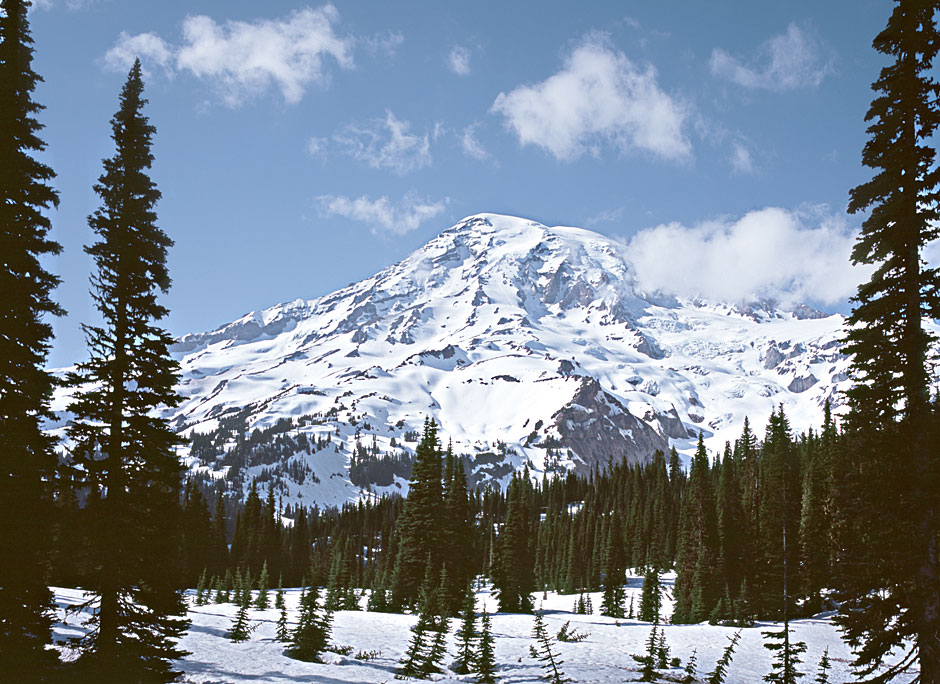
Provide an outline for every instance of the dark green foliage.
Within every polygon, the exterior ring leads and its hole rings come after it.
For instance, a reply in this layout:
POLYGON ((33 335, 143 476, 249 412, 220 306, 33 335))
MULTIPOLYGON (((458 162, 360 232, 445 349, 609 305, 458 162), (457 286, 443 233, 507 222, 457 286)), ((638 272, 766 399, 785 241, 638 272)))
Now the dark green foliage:
POLYGON ((937 23, 937 3, 925 0, 898 0, 885 27, 874 39, 873 49, 891 59, 872 86, 876 94, 867 113, 869 139, 862 152, 862 163, 875 171, 872 179, 850 190, 849 212, 867 212, 852 254, 853 263, 875 265, 871 279, 859 286, 848 322, 845 352, 851 355, 855 385, 848 391, 850 407, 847 431, 853 453, 841 458, 837 497, 842 501, 834 522, 840 547, 835 574, 840 610, 837 621, 855 653, 856 674, 873 682, 887 682, 918 664, 921 682, 940 682, 940 490, 938 483, 937 406, 930 405, 930 387, 937 344, 923 322, 940 318, 940 272, 924 262, 924 247, 940 235, 935 137, 940 115, 934 64, 940 45, 937 23), (879 671, 887 656, 904 643, 905 654, 885 670, 879 671))
POLYGON ((579 632, 570 626, 570 621, 566 621, 562 626, 556 636, 558 641, 576 643, 586 640, 590 635, 584 632, 579 632))
POLYGON ((553 684, 571 684, 573 680, 569 679, 560 668, 565 663, 553 649, 553 641, 545 627, 541 610, 536 610, 533 631, 533 638, 537 644, 531 650, 540 663, 543 670, 543 679, 553 684))
POLYGON ((651 568, 645 573, 641 593, 641 598, 639 610, 638 619, 648 622, 658 624, 660 620, 662 600, 662 588, 659 573, 656 569, 651 568))
POLYGON ((266 610, 269 604, 268 589, 268 569, 267 562, 265 561, 259 578, 258 585, 259 592, 254 604, 254 607, 258 610, 266 610))
POLYGON ((291 638, 290 632, 288 628, 288 621, 286 605, 282 602, 280 608, 279 616, 276 625, 276 635, 275 637, 278 642, 285 643, 289 642, 291 638))
POLYGON ((696 665, 697 661, 697 649, 694 648, 684 668, 684 675, 681 681, 684 684, 694 684, 697 677, 696 665))
POLYGON ((398 523, 398 551, 395 563, 393 586, 393 601, 396 606, 412 605, 418 597, 421 580, 425 573, 427 560, 430 555, 433 574, 438 575, 441 561, 439 544, 440 524, 443 517, 442 460, 436 425, 432 420, 426 420, 422 440, 417 449, 408 496, 398 523))
POLYGON ((446 649, 447 621, 443 620, 438 626, 427 652, 426 656, 421 664, 421 675, 426 678, 433 674, 439 674, 443 672, 442 666, 443 660, 447 654, 446 649))
POLYGON ((646 652, 643 656, 635 654, 631 656, 637 663, 641 665, 641 679, 638 681, 649 682, 653 682, 658 681, 659 675, 657 668, 658 633, 659 627, 655 622, 646 643, 646 652))
POLYGON ((289 657, 309 662, 318 662, 321 654, 328 646, 331 633, 332 615, 329 611, 320 609, 319 602, 319 589, 312 587, 301 596, 298 623, 292 635, 289 649, 285 652, 289 657))
POLYGON ((507 500, 506 522, 497 540, 497 562, 493 574, 493 582, 502 612, 528 612, 532 610, 531 592, 534 588, 532 541, 530 512, 532 487, 526 475, 514 474, 508 488, 506 496, 507 500))
POLYGON ((725 648, 713 671, 707 674, 707 684, 724 684, 728 669, 732 661, 735 648, 740 638, 741 633, 740 630, 728 637, 729 643, 725 648))
POLYGON ((275 608, 282 610, 285 608, 285 598, 281 579, 279 579, 278 586, 275 597, 275 600, 274 604, 275 608))
POLYGON ((33 43, 28 24, 28 1, 4 0, 0 5, 0 242, 0 290, 3 300, 0 333, 0 494, 0 628, 0 671, 21 673, 34 681, 43 681, 58 659, 47 647, 51 641, 52 595, 46 585, 53 516, 51 484, 55 470, 54 439, 43 432, 42 421, 51 415, 48 403, 54 382, 45 365, 53 331, 45 316, 65 313, 50 297, 59 279, 42 267, 41 258, 60 253, 60 245, 48 238, 51 222, 42 212, 58 205, 58 195, 51 185, 55 173, 35 157, 46 148, 38 135, 42 128, 36 117, 44 108, 32 100, 32 93, 41 77, 32 70, 33 43))
POLYGON ((368 599, 366 609, 371 612, 389 612, 390 607, 389 602, 388 592, 380 581, 374 585, 368 599))
POLYGON ((454 671, 459 674, 467 674, 471 672, 475 660, 474 648, 479 636, 476 626, 475 597, 469 583, 464 593, 464 598, 460 613, 460 626, 456 634, 457 644, 457 664, 454 671))
POLYGON ((806 644, 802 642, 791 642, 789 625, 785 622, 779 631, 766 631, 761 633, 768 639, 763 646, 774 654, 772 671, 763 677, 764 681, 774 684, 797 684, 798 680, 804 676, 797 668, 802 661, 800 657, 806 650, 806 644))
POLYGON ((819 661, 817 674, 814 680, 815 684, 829 684, 829 679, 828 672, 831 667, 831 664, 828 653, 828 646, 824 651, 819 661))
POLYGON ((167 681, 176 675, 169 662, 185 654, 175 646, 187 625, 180 583, 180 479, 182 468, 174 448, 180 441, 158 410, 180 403, 175 390, 178 366, 169 353, 172 337, 156 323, 169 313, 157 300, 158 291, 166 292, 170 284, 165 258, 172 242, 156 224, 155 205, 161 194, 147 174, 153 160, 151 149, 154 128, 143 114, 141 68, 138 60, 132 68, 120 96, 120 107, 111 122, 116 155, 103 161, 104 171, 94 188, 102 204, 87 220, 99 241, 85 248, 93 260, 92 297, 101 318, 101 325, 84 325, 90 358, 68 376, 76 391, 69 409, 75 417, 68 431, 74 443, 72 458, 82 474, 88 497, 83 513, 87 531, 90 567, 85 584, 97 603, 88 634, 80 640, 86 674, 105 673, 110 679, 167 681))
POLYGON ((708 457, 700 433, 698 446, 691 467, 689 482, 682 503, 676 565, 677 575, 675 586, 675 607, 672 619, 674 623, 696 623, 707 619, 719 597, 720 577, 720 552, 715 500, 712 478, 709 469, 708 457))
POLYGON ((206 572, 204 569, 199 578, 196 589, 195 605, 200 606, 204 605, 208 603, 208 595, 206 583, 206 572))
POLYGON ((473 673, 478 684, 494 684, 498 679, 496 675, 497 668, 495 660, 494 641, 492 634, 490 617, 484 605, 482 613, 480 634, 478 650, 473 662, 473 673))
POLYGON ((655 652, 657 668, 660 669, 665 669, 668 667, 670 650, 666 641, 665 631, 664 628, 660 628, 660 635, 658 640, 657 640, 655 652))
POLYGON ((243 600, 237 612, 232 625, 226 636, 233 642, 238 643, 248 640, 254 627, 249 624, 248 615, 249 601, 243 600))
POLYGON ((431 616, 421 611, 416 624, 411 627, 412 636, 395 676, 397 679, 410 678, 424 678, 423 666, 429 653, 428 635, 433 629, 431 616))

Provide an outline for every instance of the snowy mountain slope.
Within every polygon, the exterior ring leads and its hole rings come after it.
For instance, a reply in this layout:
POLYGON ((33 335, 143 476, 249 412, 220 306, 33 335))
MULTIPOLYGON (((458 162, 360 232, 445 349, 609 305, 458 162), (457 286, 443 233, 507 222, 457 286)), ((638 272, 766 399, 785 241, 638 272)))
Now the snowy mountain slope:
MULTIPOLYGON (((214 331, 183 336, 174 349, 181 362, 183 404, 171 414, 175 426, 187 434, 211 432, 236 415, 244 428, 273 430, 320 446, 295 449, 285 442, 276 461, 310 473, 302 484, 297 477, 281 478, 281 494, 289 500, 335 504, 358 496, 363 486, 401 488, 407 467, 379 482, 350 481, 351 454, 381 459, 386 453, 406 461, 425 416, 433 416, 458 453, 469 456, 474 478, 503 481, 526 463, 533 472, 574 469, 582 472, 613 457, 641 461, 671 445, 688 454, 701 430, 711 451, 738 437, 746 415, 760 431, 772 408, 782 404, 796 430, 818 425, 827 397, 838 407, 847 382, 847 360, 838 353, 843 317, 822 315, 803 307, 794 314, 765 305, 744 306, 683 300, 637 290, 625 245, 582 228, 547 227, 518 217, 484 214, 466 218, 400 262, 374 276, 315 300, 298 300, 251 313, 214 331)), ((216 478, 233 466, 225 456, 235 443, 216 434, 214 446, 192 461, 193 469, 216 478)), ((236 465, 244 478, 259 476, 275 467, 250 455, 236 465)))

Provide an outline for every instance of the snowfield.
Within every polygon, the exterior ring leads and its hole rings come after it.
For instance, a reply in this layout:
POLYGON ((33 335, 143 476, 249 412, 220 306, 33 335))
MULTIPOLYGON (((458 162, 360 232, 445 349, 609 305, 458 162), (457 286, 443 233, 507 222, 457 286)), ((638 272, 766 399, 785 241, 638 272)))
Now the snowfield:
MULTIPOLYGON (((180 645, 191 654, 177 664, 184 673, 180 681, 189 684, 282 684, 293 681, 326 684, 391 682, 410 637, 409 629, 417 620, 411 615, 342 611, 334 615, 332 644, 352 646, 350 656, 324 652, 325 663, 305 663, 284 656, 284 645, 273 640, 279 611, 273 608, 264 611, 250 610, 250 619, 255 628, 248 642, 233 644, 226 637, 237 609, 231 604, 190 606, 192 625, 180 645), (357 660, 357 653, 377 651, 374 660, 357 660)), ((635 620, 573 614, 573 605, 579 595, 560 595, 549 591, 545 598, 536 593, 536 604, 543 607, 547 630, 553 637, 567 620, 577 631, 590 633, 583 643, 554 643, 564 663, 562 669, 576 684, 609 684, 639 680, 640 674, 631 654, 643 654, 651 625, 635 620)), ((541 669, 529 652, 533 622, 531 615, 497 613, 491 617, 500 682, 517 683, 541 681, 541 669)), ((792 621, 796 639, 807 642, 802 668, 807 682, 815 678, 817 663, 827 646, 832 665, 828 680, 834 684, 854 681, 850 668, 851 654, 828 617, 792 621)), ((705 681, 736 628, 702 625, 664 625, 670 657, 681 657, 683 666, 696 648, 699 680, 705 681)), ((774 626, 770 623, 758 623, 755 627, 743 629, 725 684, 759 684, 772 667, 769 652, 763 646, 762 631, 774 626)), ((81 615, 72 614, 55 627, 58 640, 81 634, 81 615)), ((73 589, 56 589, 59 608, 81 603, 83 592, 73 589)), ((300 589, 284 590, 290 621, 296 621, 300 589)), ((642 577, 630 576, 626 598, 639 605, 642 577)), ((473 676, 448 673, 431 677, 442 684, 474 681, 473 676)), ((492 611, 497 603, 487 589, 477 593, 477 608, 492 611)), ((453 661, 457 620, 451 620, 447 665, 453 661)), ((667 615, 671 610, 670 589, 674 576, 666 576, 667 595, 663 605, 667 615)), ((665 670, 663 681, 681 679, 682 669, 665 670)), ((595 610, 601 603, 601 593, 590 594, 595 610)), ((913 675, 896 681, 911 682, 913 675)))

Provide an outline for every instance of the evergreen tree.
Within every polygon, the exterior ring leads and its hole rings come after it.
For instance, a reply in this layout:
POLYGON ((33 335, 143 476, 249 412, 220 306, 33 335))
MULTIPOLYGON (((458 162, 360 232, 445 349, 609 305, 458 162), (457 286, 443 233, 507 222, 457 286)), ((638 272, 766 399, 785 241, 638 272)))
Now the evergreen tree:
POLYGON ((318 662, 321 654, 329 644, 332 616, 330 612, 324 609, 321 614, 319 603, 319 589, 313 587, 302 595, 300 603, 300 611, 297 624, 291 638, 290 647, 286 652, 289 657, 309 662, 318 662))
POLYGON ((475 596, 469 583, 464 594, 464 598, 460 613, 460 626, 456 634, 457 642, 457 664, 454 671, 459 674, 470 674, 474 661, 474 647, 479 635, 476 627, 475 596))
POLYGON ((814 681, 815 684, 829 684, 829 679, 828 672, 831 667, 831 664, 828 653, 828 646, 824 651, 819 662, 817 675, 814 681))
POLYGON ((447 623, 447 619, 442 619, 438 625, 433 638, 421 665, 420 668, 421 675, 426 678, 433 674, 439 674, 443 672, 442 666, 443 660, 447 654, 446 647, 447 623))
POLYGON ((195 605, 199 606, 204 605, 208 602, 206 595, 206 572, 204 569, 199 578, 196 589, 195 605))
POLYGON ((279 576, 278 587, 276 593, 274 606, 278 609, 281 610, 285 608, 285 600, 283 586, 283 581, 279 576))
POLYGON ((268 570, 267 561, 265 561, 262 568, 258 583, 259 593, 255 602, 255 608, 258 610, 267 610, 269 602, 268 591, 268 570))
POLYGON ((288 628, 288 619, 286 605, 282 602, 280 609, 279 616, 276 625, 276 635, 275 637, 278 642, 285 643, 289 642, 291 638, 290 632, 288 628))
POLYGON ((84 667, 130 683, 141 678, 160 681, 175 677, 169 662, 184 655, 175 645, 187 625, 179 580, 180 463, 174 448, 180 441, 157 410, 180 403, 175 390, 178 366, 168 353, 172 337, 156 323, 168 313, 157 301, 157 290, 166 291, 170 284, 165 257, 172 242, 157 225, 154 207, 161 194, 147 174, 152 162, 151 146, 154 128, 143 114, 141 67, 136 61, 120 94, 120 108, 111 121, 116 154, 103 162, 104 171, 95 187, 103 205, 89 217, 89 225, 101 240, 85 249, 97 267, 92 279, 92 297, 101 315, 102 325, 84 325, 91 359, 78 365, 68 380, 76 390, 70 409, 75 418, 68 431, 74 443, 73 456, 86 476, 83 485, 92 492, 85 510, 90 522, 93 569, 87 583, 98 609, 88 623, 93 629, 82 639, 84 667))
POLYGON ((741 635, 740 629, 729 638, 729 644, 725 648, 713 671, 707 674, 707 684, 724 684, 728 669, 732 661, 734 651, 741 635))
POLYGON ((480 637, 477 654, 474 660, 474 667, 473 672, 476 677, 478 684, 494 684, 498 679, 496 675, 497 668, 495 660, 494 647, 490 617, 484 605, 482 613, 480 637))
POLYGON ((703 438, 700 432, 697 450, 692 462, 688 486, 682 502, 676 569, 674 623, 700 622, 708 618, 719 596, 718 589, 719 542, 713 484, 703 438))
POLYGON ((697 664, 697 649, 694 648, 684 668, 684 676, 681 680, 682 684, 694 684, 697 679, 696 662, 697 664))
POLYGON ((426 418, 422 440, 417 447, 408 496, 398 523, 398 551, 395 563, 393 586, 393 602, 396 606, 411 605, 417 599, 421 582, 429 554, 435 576, 439 573, 440 550, 439 545, 439 527, 443 517, 442 466, 440 447, 437 435, 437 424, 426 418))
POLYGON ((856 647, 855 667, 861 676, 873 675, 894 647, 906 642, 914 645, 900 661, 875 678, 885 682, 919 662, 920 682, 940 682, 940 489, 937 485, 938 452, 930 434, 930 368, 937 355, 930 348, 936 341, 924 327, 924 319, 940 319, 940 272, 924 264, 923 247, 940 236, 938 225, 938 177, 934 137, 940 118, 940 103, 933 68, 940 44, 936 20, 937 3, 930 0, 897 0, 885 29, 874 38, 873 49, 892 59, 871 87, 877 93, 867 113, 869 139, 862 152, 862 164, 875 170, 874 178, 850 191, 849 212, 868 212, 852 254, 853 263, 875 265, 871 279, 859 286, 849 321, 845 352, 851 356, 855 385, 848 391, 850 407, 847 432, 853 444, 856 489, 848 496, 862 507, 860 519, 853 521, 855 536, 840 555, 836 577, 841 603, 838 621, 847 640, 856 647))
POLYGON ((572 684, 572 680, 565 675, 561 668, 564 662, 553 649, 553 640, 546 630, 541 610, 536 610, 533 631, 533 638, 537 645, 531 649, 534 657, 538 659, 543 670, 543 679, 553 684, 572 684))
POLYGON ((823 609, 821 593, 831 579, 830 556, 830 531, 832 524, 830 513, 831 483, 831 464, 829 458, 834 429, 829 401, 825 403, 823 435, 821 439, 811 441, 804 475, 799 539, 803 580, 803 593, 809 597, 809 608, 815 612, 823 609))
POLYGON ((419 614, 417 622, 411 629, 412 636, 395 676, 397 679, 410 678, 424 678, 423 665, 429 653, 428 634, 433 628, 433 620, 429 614, 422 610, 419 614))
POLYGON ((249 623, 248 617, 249 601, 243 599, 240 605, 227 636, 233 642, 237 643, 245 641, 249 639, 253 628, 249 623))
POLYGON ((454 455, 452 448, 449 444, 445 457, 447 475, 445 482, 443 497, 444 512, 443 529, 443 561, 446 565, 451 581, 448 589, 443 589, 445 602, 450 613, 454 614, 459 610, 462 600, 461 588, 471 580, 474 574, 474 533, 470 511, 466 477, 462 460, 454 455))
POLYGON ((497 565, 492 574, 501 612, 528 612, 532 610, 531 593, 534 587, 533 558, 530 545, 529 512, 529 496, 531 485, 526 476, 514 474, 506 492, 507 504, 506 522, 497 540, 498 548, 497 565))
POLYGON ((0 671, 21 673, 24 678, 42 682, 58 659, 51 649, 52 595, 46 584, 53 514, 51 484, 55 470, 54 439, 42 431, 43 420, 52 416, 48 404, 54 382, 45 365, 53 331, 45 316, 65 313, 50 297, 59 280, 41 266, 41 257, 60 253, 60 245, 49 239, 50 221, 42 212, 58 204, 58 195, 50 184, 56 174, 34 157, 46 148, 38 135, 42 127, 35 116, 44 108, 32 100, 32 93, 41 77, 32 70, 33 43, 28 24, 28 0, 3 0, 0 4, 0 218, 0 292, 4 300, 0 320, 0 547, 0 663, 0 671))
POLYGON ((791 642, 790 637, 791 630, 788 622, 784 622, 782 628, 778 631, 765 631, 761 633, 768 639, 764 646, 774 654, 773 667, 772 671, 763 677, 764 681, 774 684, 796 684, 803 675, 797 668, 801 661, 800 656, 806 651, 806 644, 802 642, 791 642))
POLYGON ((622 533, 619 516, 614 512, 612 516, 608 531, 604 559, 604 577, 605 587, 601 607, 601 614, 622 619, 625 615, 625 563, 622 550, 622 533))
POLYGON ((657 624, 660 622, 662 601, 662 587, 659 572, 653 568, 649 568, 644 576, 644 579, 641 591, 641 598, 638 619, 643 621, 657 624))
POLYGON ((655 622, 646 643, 646 652, 643 656, 633 654, 632 658, 641 665, 641 679, 638 681, 649 682, 653 682, 658 681, 659 675, 657 671, 657 649, 658 639, 657 635, 659 627, 655 622))
POLYGON ((790 576, 799 566, 799 545, 798 540, 801 482, 799 456, 793 445, 788 422, 781 405, 770 417, 763 446, 760 467, 761 495, 759 509, 761 534, 758 540, 759 560, 757 567, 759 614, 781 617, 792 611, 791 598, 795 593, 790 591, 790 576))

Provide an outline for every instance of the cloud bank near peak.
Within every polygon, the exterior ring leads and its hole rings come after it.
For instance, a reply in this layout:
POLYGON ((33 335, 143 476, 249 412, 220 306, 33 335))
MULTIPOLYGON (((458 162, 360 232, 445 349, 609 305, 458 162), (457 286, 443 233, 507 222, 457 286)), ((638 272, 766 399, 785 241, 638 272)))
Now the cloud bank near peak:
POLYGON ((713 220, 690 226, 674 223, 660 225, 640 231, 627 241, 628 257, 633 266, 639 288, 648 292, 665 292, 684 297, 744 303, 768 297, 786 306, 809 302, 821 305, 837 305, 856 293, 857 285, 871 276, 872 268, 852 266, 849 259, 857 232, 849 229, 844 218, 815 211, 801 212, 771 207, 751 212, 735 220, 713 220))

